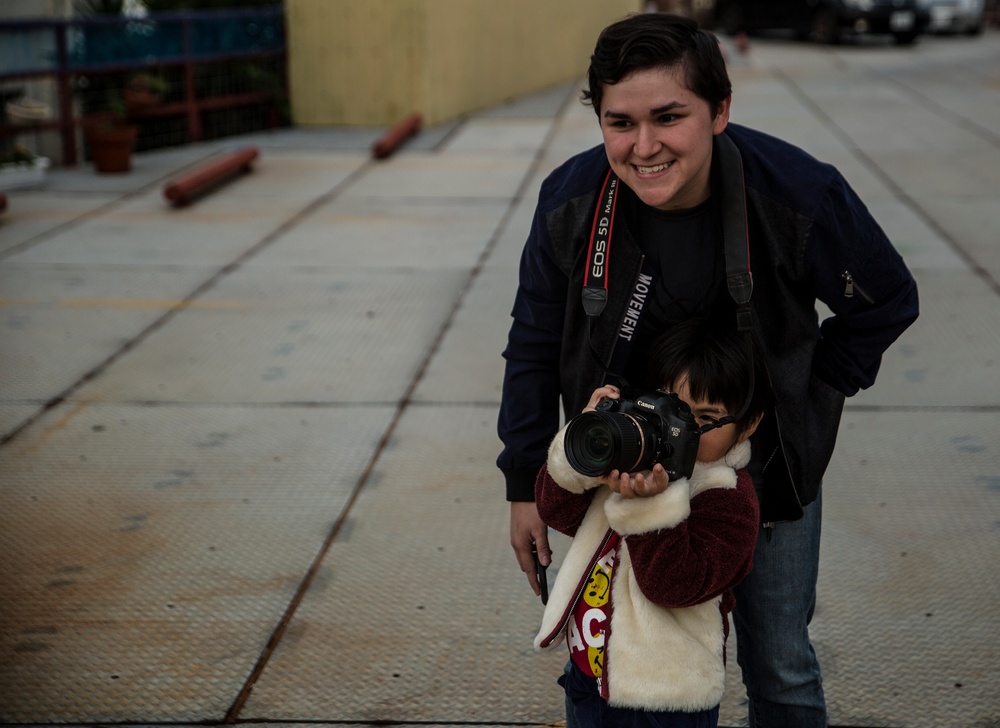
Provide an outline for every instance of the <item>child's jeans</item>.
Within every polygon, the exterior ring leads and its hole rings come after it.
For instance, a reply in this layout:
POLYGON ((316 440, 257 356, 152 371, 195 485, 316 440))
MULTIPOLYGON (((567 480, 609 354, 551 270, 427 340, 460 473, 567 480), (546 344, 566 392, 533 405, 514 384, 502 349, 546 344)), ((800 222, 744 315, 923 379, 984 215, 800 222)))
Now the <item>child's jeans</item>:
POLYGON ((585 675, 573 664, 569 671, 563 674, 558 681, 565 689, 567 696, 567 705, 571 704, 576 725, 580 728, 716 728, 718 724, 719 707, 695 713, 660 711, 655 712, 635 709, 612 707, 600 696, 595 679, 585 675))

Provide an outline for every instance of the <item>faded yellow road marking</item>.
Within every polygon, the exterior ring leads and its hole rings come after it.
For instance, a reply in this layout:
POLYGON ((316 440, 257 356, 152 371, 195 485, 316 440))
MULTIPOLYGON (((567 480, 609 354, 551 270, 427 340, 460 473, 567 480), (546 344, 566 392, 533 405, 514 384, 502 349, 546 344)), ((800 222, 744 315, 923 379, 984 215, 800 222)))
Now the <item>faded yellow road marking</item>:
POLYGON ((66 426, 91 403, 88 401, 80 401, 73 406, 54 423, 43 429, 34 440, 27 442, 23 448, 16 452, 16 455, 21 457, 29 455, 38 450, 49 438, 53 434, 66 428, 66 426))

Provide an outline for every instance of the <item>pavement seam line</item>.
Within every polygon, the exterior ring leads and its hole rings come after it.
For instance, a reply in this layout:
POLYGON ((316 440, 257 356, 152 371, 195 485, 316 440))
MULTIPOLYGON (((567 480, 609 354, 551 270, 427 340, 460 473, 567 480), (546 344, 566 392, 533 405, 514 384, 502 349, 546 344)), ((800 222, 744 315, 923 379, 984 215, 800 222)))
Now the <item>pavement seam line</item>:
POLYGON ((335 198, 359 176, 365 173, 372 165, 371 160, 367 160, 343 180, 326 192, 312 200, 230 262, 217 270, 187 295, 140 331, 58 394, 48 400, 36 411, 0 438, 0 449, 6 446, 47 412, 61 404, 84 385, 104 373, 109 367, 180 313, 188 309, 192 303, 223 279, 299 223, 324 204, 335 198))
MULTIPOLYGON (((900 202, 939 236, 968 266, 971 272, 981 279, 994 293, 1000 296, 1000 282, 982 265, 913 198, 900 187, 898 183, 834 121, 793 79, 780 69, 771 66, 770 72, 789 89, 796 98, 825 126, 831 130, 834 134, 856 158, 872 172, 900 202)), ((953 119, 947 119, 951 123, 958 123, 953 119)))
POLYGON ((135 190, 127 192, 91 210, 86 211, 48 230, 43 231, 28 239, 8 249, 0 251, 0 261, 21 253, 35 246, 88 220, 97 218, 115 209, 131 199, 141 196, 171 177, 203 162, 219 153, 216 150, 175 171, 151 181, 135 190))
POLYGON ((883 72, 868 69, 870 74, 882 79, 891 84, 895 85, 927 110, 944 119, 951 122, 995 147, 1000 148, 1000 136, 992 130, 979 124, 975 121, 949 109, 908 84, 883 72))
POLYGON ((560 119, 568 107, 568 102, 564 102, 557 113, 498 223, 469 274, 406 390, 397 404, 395 412, 335 521, 263 649, 248 677, 223 719, 226 724, 241 722, 240 715, 296 613, 359 496, 364 489, 399 423, 411 404, 413 396, 451 327, 464 300, 521 202, 528 185, 540 166, 544 153, 554 135, 560 119))

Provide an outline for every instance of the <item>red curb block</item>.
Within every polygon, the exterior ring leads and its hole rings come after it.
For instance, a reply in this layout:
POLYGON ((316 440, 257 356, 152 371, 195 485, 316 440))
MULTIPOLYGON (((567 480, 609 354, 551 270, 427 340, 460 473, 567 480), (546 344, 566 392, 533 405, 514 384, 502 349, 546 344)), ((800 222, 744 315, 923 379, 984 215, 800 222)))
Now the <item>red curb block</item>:
POLYGON ((405 141, 419 131, 422 125, 422 116, 418 113, 414 113, 401 121, 375 143, 372 148, 372 153, 375 158, 381 159, 389 156, 405 141))
POLYGON ((177 207, 188 204, 196 198, 226 181, 237 174, 250 171, 251 163, 260 155, 257 146, 249 145, 240 148, 222 158, 210 161, 201 167, 166 184, 163 191, 165 198, 177 207))

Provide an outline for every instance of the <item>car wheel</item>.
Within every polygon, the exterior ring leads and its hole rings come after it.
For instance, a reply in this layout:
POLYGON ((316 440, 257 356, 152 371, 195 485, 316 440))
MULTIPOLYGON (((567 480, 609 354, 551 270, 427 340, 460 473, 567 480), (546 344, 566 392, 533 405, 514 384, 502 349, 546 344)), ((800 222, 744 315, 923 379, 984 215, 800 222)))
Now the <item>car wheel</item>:
POLYGON ((917 32, 909 31, 911 32, 899 33, 893 34, 894 41, 898 45, 913 45, 918 36, 917 32))
POLYGON ((828 8, 822 8, 817 11, 813 17, 810 36, 817 42, 824 44, 837 44, 840 40, 840 32, 837 15, 834 11, 828 8))

